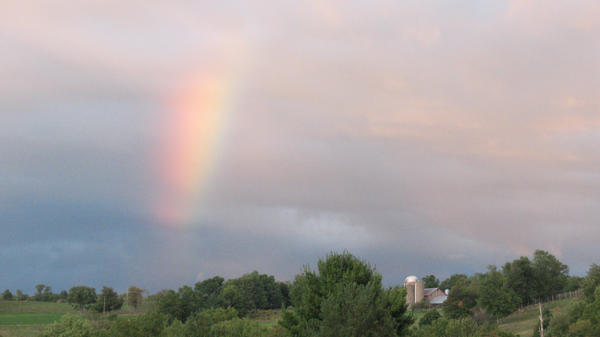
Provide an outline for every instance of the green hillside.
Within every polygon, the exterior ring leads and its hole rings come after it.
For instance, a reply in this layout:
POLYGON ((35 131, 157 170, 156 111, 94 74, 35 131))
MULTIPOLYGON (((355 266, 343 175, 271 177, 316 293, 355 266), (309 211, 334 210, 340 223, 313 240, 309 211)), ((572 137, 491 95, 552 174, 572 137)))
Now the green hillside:
MULTIPOLYGON (((518 334, 522 337, 530 337, 533 333, 534 327, 538 324, 539 310, 537 307, 533 307, 522 312, 513 314, 502 320, 500 327, 501 330, 507 331, 518 334)), ((565 299, 567 300, 554 301, 543 306, 549 308, 554 317, 557 313, 568 313, 570 306, 578 299, 565 299)))

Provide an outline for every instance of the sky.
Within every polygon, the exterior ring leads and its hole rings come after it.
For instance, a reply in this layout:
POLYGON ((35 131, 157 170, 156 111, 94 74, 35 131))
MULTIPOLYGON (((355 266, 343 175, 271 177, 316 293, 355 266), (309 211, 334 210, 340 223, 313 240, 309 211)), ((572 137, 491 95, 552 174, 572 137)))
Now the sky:
POLYGON ((472 274, 544 248, 569 265, 571 274, 583 275, 591 264, 600 262, 597 246, 600 232, 600 4, 596 1, 523 0, 489 1, 151 1, 4 0, 0 16, 0 287, 33 293, 35 284, 45 283, 57 291, 81 284, 101 288, 104 284, 122 291, 132 284, 152 292, 193 283, 216 275, 231 278, 256 270, 288 281, 331 251, 347 251, 375 265, 387 285, 401 284, 405 276, 434 274, 442 279, 454 273, 472 274))

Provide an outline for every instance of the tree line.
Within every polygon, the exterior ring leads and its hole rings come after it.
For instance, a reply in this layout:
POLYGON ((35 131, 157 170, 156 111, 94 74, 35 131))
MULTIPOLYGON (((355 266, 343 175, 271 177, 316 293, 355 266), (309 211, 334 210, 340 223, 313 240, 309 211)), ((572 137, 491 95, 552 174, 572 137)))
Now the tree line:
POLYGON ((500 268, 493 265, 488 266, 487 272, 475 274, 470 277, 464 274, 454 274, 441 282, 433 275, 428 275, 423 278, 426 287, 449 289, 449 295, 443 306, 445 316, 460 319, 468 316, 477 317, 481 320, 489 318, 500 319, 516 311, 520 307, 550 299, 561 293, 576 290, 582 286, 584 278, 569 275, 569 268, 548 251, 536 250, 531 258, 524 256, 506 263, 500 268))
POLYGON ((277 282, 273 276, 253 272, 236 279, 227 280, 218 276, 172 290, 164 290, 143 299, 141 289, 133 287, 127 294, 117 295, 111 288, 105 287, 97 294, 93 288, 82 286, 72 287, 67 293, 66 300, 81 310, 109 311, 118 309, 124 299, 147 305, 143 314, 126 317, 112 315, 106 320, 92 322, 81 316, 66 315, 46 331, 45 337, 62 336, 118 337, 123 336, 177 336, 182 337, 227 336, 287 337, 382 336, 396 337, 403 336, 420 337, 465 336, 514 337, 512 333, 498 330, 498 321, 521 306, 567 291, 582 289, 585 298, 576 302, 567 315, 553 317, 548 310, 544 310, 545 336, 600 336, 600 266, 592 265, 586 277, 568 276, 568 267, 547 251, 537 250, 532 258, 524 257, 505 263, 502 267, 489 266, 487 271, 473 275, 455 274, 440 282, 433 274, 424 277, 425 287, 438 287, 450 290, 448 298, 441 308, 428 309, 418 321, 406 303, 406 289, 399 286, 383 287, 381 275, 368 263, 348 253, 331 253, 317 262, 316 270, 308 267, 291 282, 277 282), (269 329, 250 318, 257 309, 281 309, 281 320, 269 329))
POLYGON ((255 271, 237 278, 225 281, 223 277, 216 276, 197 283, 193 287, 186 285, 176 290, 163 290, 149 297, 149 301, 154 303, 157 311, 181 322, 185 322, 193 313, 207 309, 226 308, 233 308, 240 316, 244 316, 250 312, 261 309, 277 309, 290 304, 289 283, 276 281, 274 277, 255 271))

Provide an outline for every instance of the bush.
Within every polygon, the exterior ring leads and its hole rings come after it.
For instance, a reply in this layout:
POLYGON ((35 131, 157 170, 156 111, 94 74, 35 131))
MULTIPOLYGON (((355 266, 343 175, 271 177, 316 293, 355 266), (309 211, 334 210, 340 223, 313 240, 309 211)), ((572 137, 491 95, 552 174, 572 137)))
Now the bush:
POLYGON ((238 318, 238 312, 233 308, 229 308, 225 309, 221 308, 211 309, 198 312, 193 315, 180 327, 178 323, 173 323, 178 326, 171 328, 170 334, 176 331, 180 331, 178 337, 211 337, 211 330, 212 326, 221 322, 238 318))
POLYGON ((52 324, 46 331, 42 333, 40 337, 109 337, 104 331, 100 331, 94 328, 88 320, 80 316, 67 314, 62 316, 60 320, 52 324))
POLYGON ((419 321, 419 325, 420 327, 430 325, 436 320, 440 318, 442 316, 441 315, 438 310, 434 309, 429 309, 419 321))
POLYGON ((222 321, 215 324, 210 328, 210 337, 259 337, 266 336, 267 332, 266 329, 260 327, 258 322, 247 319, 234 318, 233 320, 222 321))
POLYGON ((162 337, 164 331, 167 325, 168 317, 162 314, 153 312, 151 312, 132 318, 120 318, 115 321, 110 328, 109 333, 110 337, 162 337))

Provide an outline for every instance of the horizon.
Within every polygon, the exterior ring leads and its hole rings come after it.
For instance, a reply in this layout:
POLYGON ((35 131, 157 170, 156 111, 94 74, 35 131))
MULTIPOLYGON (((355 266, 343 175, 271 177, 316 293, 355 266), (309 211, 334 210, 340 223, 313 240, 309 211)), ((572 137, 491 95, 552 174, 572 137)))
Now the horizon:
POLYGON ((569 266, 571 275, 581 276, 599 259, 596 248, 600 230, 600 153, 600 42, 600 4, 593 1, 501 1, 484 3, 404 2, 311 1, 299 3, 185 1, 173 3, 42 1, 32 4, 9 0, 0 14, 0 72, 6 80, 0 86, 0 268, 0 288, 28 290, 43 282, 56 292, 80 284, 101 288, 103 284, 121 290, 133 285, 155 292, 217 276, 235 278, 254 270, 286 281, 330 252, 346 250, 376 266, 386 285, 401 284, 406 276, 434 274, 441 280, 455 273, 472 274, 543 249, 569 266))

